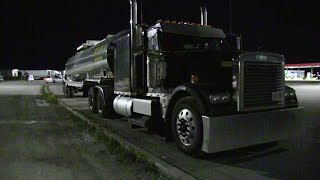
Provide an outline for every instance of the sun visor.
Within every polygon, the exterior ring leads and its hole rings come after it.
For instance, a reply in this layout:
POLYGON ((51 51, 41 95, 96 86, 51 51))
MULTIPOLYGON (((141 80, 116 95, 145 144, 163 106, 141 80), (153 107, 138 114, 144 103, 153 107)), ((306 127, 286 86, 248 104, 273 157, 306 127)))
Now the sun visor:
POLYGON ((158 23, 152 28, 158 28, 163 32, 178 34, 185 35, 201 37, 207 37, 222 38, 226 38, 226 36, 222 29, 214 28, 208 26, 198 25, 183 24, 167 23, 158 23))

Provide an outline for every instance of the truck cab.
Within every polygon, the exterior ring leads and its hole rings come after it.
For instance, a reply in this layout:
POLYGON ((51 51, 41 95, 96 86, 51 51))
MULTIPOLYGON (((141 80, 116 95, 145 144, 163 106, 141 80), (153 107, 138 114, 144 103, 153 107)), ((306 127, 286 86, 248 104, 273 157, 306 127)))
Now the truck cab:
POLYGON ((301 110, 298 105, 294 90, 284 85, 284 57, 279 54, 263 52, 242 52, 231 48, 227 41, 223 30, 207 26, 184 23, 166 22, 168 23, 158 23, 149 29, 148 36, 147 68, 148 72, 148 94, 153 95, 167 95, 168 100, 163 109, 165 121, 170 121, 171 131, 180 149, 188 153, 195 153, 195 146, 200 140, 196 139, 198 133, 203 135, 201 149, 206 152, 216 152, 241 147, 245 144, 250 145, 267 142, 279 138, 285 138, 296 133, 301 126, 298 115, 301 110), (273 117, 264 115, 272 113, 277 117, 282 117, 282 122, 272 121, 273 117), (233 136, 225 136, 228 131, 240 133, 233 136), (194 121, 198 118, 202 119, 200 123, 194 121), (266 127, 266 123, 270 123, 272 127, 266 127), (255 127, 248 128, 248 123, 255 127), (256 135, 259 139, 251 138, 256 135), (227 125, 227 129, 220 128, 227 125), (190 108, 181 107, 184 105, 190 108))

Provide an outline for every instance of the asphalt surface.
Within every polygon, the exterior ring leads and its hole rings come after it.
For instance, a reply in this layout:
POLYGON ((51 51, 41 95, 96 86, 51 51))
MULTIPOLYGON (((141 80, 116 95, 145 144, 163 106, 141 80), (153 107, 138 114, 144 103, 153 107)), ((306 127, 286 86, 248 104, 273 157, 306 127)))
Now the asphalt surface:
MULTIPOLYGON (((276 144, 270 144, 208 155, 201 159, 192 158, 181 153, 172 142, 166 143, 160 139, 153 135, 142 133, 130 128, 126 122, 126 119, 105 119, 103 120, 96 115, 92 114, 88 109, 87 99, 80 96, 74 99, 60 99, 74 109, 82 113, 94 121, 98 122, 103 126, 111 129, 127 140, 163 159, 175 166, 197 177, 205 179, 217 178, 238 179, 259 179, 266 178, 289 179, 319 179, 320 147, 320 84, 300 83, 302 82, 294 83, 286 83, 297 90, 296 91, 300 105, 304 107, 304 124, 306 131, 303 136, 297 139, 290 140, 288 146, 288 142, 276 144)), ((50 90, 61 96, 62 86, 52 85, 50 90)))
POLYGON ((87 130, 77 128, 70 119, 72 117, 58 105, 49 104, 40 98, 40 87, 45 83, 38 81, 34 82, 18 81, 13 82, 0 82, 0 179, 150 179, 153 177, 144 173, 143 167, 137 166, 124 165, 118 162, 113 155, 109 154, 107 150, 107 146, 103 143, 95 140, 88 134, 87 130))

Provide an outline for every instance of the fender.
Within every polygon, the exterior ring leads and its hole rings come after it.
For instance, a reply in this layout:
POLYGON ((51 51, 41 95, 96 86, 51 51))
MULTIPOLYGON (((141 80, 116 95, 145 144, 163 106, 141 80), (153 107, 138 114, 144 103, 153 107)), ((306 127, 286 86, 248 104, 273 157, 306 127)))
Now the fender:
POLYGON ((210 103, 209 100, 209 92, 205 91, 201 85, 193 84, 184 84, 175 88, 171 94, 171 96, 168 102, 168 110, 166 113, 165 117, 166 120, 170 120, 172 111, 174 106, 177 101, 183 97, 188 96, 192 96, 195 100, 199 108, 199 110, 201 114, 205 114, 208 112, 210 103))

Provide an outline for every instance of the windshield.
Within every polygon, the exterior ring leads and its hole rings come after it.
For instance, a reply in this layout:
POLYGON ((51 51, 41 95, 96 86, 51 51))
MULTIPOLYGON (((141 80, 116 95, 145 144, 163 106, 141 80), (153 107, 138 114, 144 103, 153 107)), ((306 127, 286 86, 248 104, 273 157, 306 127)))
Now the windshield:
POLYGON ((217 38, 209 37, 211 38, 203 37, 188 36, 182 35, 166 33, 163 33, 162 37, 160 41, 160 46, 161 50, 169 51, 173 51, 200 50, 222 51, 230 51, 232 50, 230 46, 225 39, 221 38, 217 38))

